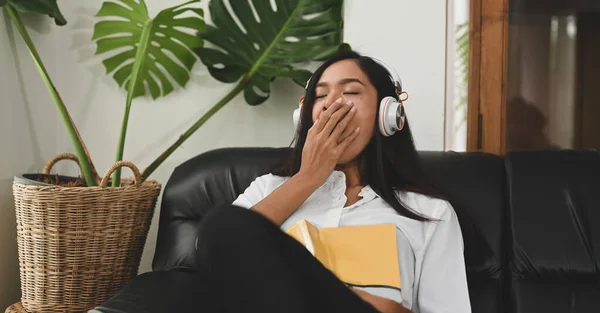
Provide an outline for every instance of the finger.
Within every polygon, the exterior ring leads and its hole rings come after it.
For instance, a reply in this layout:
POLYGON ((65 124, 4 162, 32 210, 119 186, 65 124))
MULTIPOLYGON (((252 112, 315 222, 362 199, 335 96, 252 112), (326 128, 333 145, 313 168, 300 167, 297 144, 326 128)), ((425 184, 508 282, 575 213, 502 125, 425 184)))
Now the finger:
POLYGON ((336 146, 342 143, 346 138, 353 135, 356 130, 356 128, 354 128, 346 127, 346 129, 339 138, 337 138, 336 146))
MULTIPOLYGON (((350 102, 345 104, 340 104, 341 108, 336 108, 336 112, 331 112, 331 114, 321 133, 327 135, 325 136, 330 136, 337 125, 347 114, 352 108, 354 104, 350 102)), ((326 110, 329 111, 330 109, 326 110)))
POLYGON ((354 132, 355 128, 353 128, 346 126, 346 128, 342 134, 337 140, 337 142, 338 144, 343 141, 346 137, 350 135, 354 132))
POLYGON ((346 150, 351 143, 355 140, 360 132, 360 127, 357 127, 352 133, 345 138, 339 143, 338 148, 342 151, 346 150))
POLYGON ((342 140, 341 136, 345 136, 344 137, 348 135, 346 131, 347 127, 347 126, 352 119, 355 115, 356 111, 356 108, 351 104, 353 103, 349 103, 352 107, 350 110, 337 125, 336 125, 331 134, 331 138, 336 141, 336 143, 342 140))
POLYGON ((336 111, 341 107, 342 107, 342 99, 341 97, 336 100, 330 105, 325 105, 328 109, 324 112, 320 114, 318 118, 315 122, 313 126, 316 133, 320 133, 323 129, 327 123, 332 114, 336 111))

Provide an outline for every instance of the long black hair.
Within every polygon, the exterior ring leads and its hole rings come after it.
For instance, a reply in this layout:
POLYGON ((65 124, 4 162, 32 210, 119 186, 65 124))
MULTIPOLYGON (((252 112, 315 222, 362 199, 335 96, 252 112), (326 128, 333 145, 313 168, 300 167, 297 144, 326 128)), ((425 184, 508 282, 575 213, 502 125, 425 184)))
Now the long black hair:
MULTIPOLYGON (((411 134, 410 125, 407 118, 403 129, 388 137, 383 136, 378 130, 357 159, 360 178, 363 185, 367 184, 384 200, 388 203, 400 214, 409 218, 421 221, 426 221, 430 219, 408 208, 398 197, 398 191, 413 191, 424 195, 446 200, 446 198, 428 177, 424 171, 411 134)), ((352 60, 361 68, 377 91, 377 106, 385 96, 392 96, 399 101, 395 86, 387 69, 371 58, 352 51, 342 51, 319 66, 312 76, 307 87, 300 120, 300 125, 294 140, 295 144, 291 153, 273 173, 280 176, 292 176, 300 170, 302 152, 309 128, 313 126, 312 117, 312 109, 316 98, 315 88, 322 74, 330 65, 343 60, 352 60)))

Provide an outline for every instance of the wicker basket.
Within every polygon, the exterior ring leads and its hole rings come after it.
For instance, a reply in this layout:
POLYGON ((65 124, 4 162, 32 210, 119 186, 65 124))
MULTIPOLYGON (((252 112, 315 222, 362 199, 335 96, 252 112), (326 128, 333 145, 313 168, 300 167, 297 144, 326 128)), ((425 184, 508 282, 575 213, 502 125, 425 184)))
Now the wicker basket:
MULTIPOLYGON (((18 249, 23 307, 30 313, 83 312, 105 302, 137 274, 142 252, 161 186, 157 181, 141 181, 141 176, 137 168, 128 161, 120 161, 110 168, 97 187, 62 187, 54 185, 46 186, 24 183, 15 179, 13 186, 16 211, 18 249), (125 179, 120 187, 106 187, 112 172, 123 165, 132 169, 135 179, 125 179)), ((43 172, 48 174, 54 163, 62 159, 71 159, 77 161, 77 156, 65 153, 49 161, 43 172)))
POLYGON ((20 301, 8 307, 5 311, 5 313, 28 313, 23 307, 20 301))

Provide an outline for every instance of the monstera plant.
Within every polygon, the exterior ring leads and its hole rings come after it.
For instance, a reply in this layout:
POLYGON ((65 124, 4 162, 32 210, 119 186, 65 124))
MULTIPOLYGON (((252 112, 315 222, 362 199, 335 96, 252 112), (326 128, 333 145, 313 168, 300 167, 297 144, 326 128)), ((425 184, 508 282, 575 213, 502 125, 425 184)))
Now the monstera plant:
POLYGON ((10 5, 5 9, 9 10, 12 9, 21 12, 27 12, 36 13, 40 14, 47 15, 55 20, 56 25, 63 26, 67 24, 66 20, 62 14, 57 4, 57 0, 0 0, 0 6, 10 5))
MULTIPOLYGON (((242 0, 231 1, 213 0, 208 4, 212 25, 205 25, 203 10, 195 6, 201 0, 193 0, 160 11, 154 18, 150 18, 145 0, 106 0, 96 15, 100 20, 96 23, 92 40, 97 44, 96 54, 102 56, 105 69, 127 93, 115 161, 120 161, 123 155, 131 106, 134 99, 140 96, 149 96, 155 99, 166 96, 176 89, 185 87, 190 79, 190 72, 199 58, 213 77, 224 83, 232 84, 232 89, 193 124, 142 172, 144 181, 185 141, 217 112, 239 94, 243 92, 245 101, 250 105, 258 105, 268 100, 271 90, 271 82, 278 78, 289 78, 303 87, 312 72, 300 68, 298 64, 313 61, 320 61, 347 47, 342 38, 342 12, 343 0, 278 0, 264 1, 242 0), (205 42, 211 43, 211 47, 204 47, 205 42)), ((46 70, 19 16, 19 11, 38 12, 54 18, 57 25, 65 25, 66 21, 58 8, 56 0, 0 0, 0 6, 4 6, 26 43, 57 108, 69 134, 87 186, 96 186, 98 182, 92 179, 98 176, 79 133, 46 70)), ((120 186, 120 173, 117 169, 112 178, 112 186, 120 186)))
MULTIPOLYGON (((95 26, 93 37, 97 45, 96 55, 116 51, 121 51, 103 60, 107 73, 111 73, 118 85, 127 89, 127 95, 121 130, 117 150, 116 161, 122 160, 131 105, 134 97, 145 95, 147 91, 153 99, 166 96, 173 91, 174 87, 169 78, 173 80, 181 87, 185 87, 190 78, 190 71, 197 60, 192 50, 202 46, 202 41, 196 34, 204 29, 203 10, 190 6, 201 1, 194 0, 163 10, 153 19, 149 16, 147 7, 144 1, 125 0, 105 1, 96 16, 110 19, 98 22, 95 26)), ((113 186, 120 186, 120 170, 116 170, 113 176, 112 182, 113 186)))
POLYGON ((202 47, 196 49, 197 54, 215 79, 225 83, 235 83, 234 87, 220 100, 216 103, 155 160, 143 171, 143 177, 147 178, 155 169, 201 126, 243 90, 245 101, 251 105, 258 105, 267 100, 270 94, 270 83, 277 78, 289 78, 303 87, 312 73, 294 65, 303 62, 323 60, 341 49, 347 48, 342 39, 342 12, 343 0, 289 0, 259 1, 243 0, 229 1, 231 12, 227 7, 224 0, 212 0, 209 4, 209 10, 213 25, 207 25, 205 30, 199 34, 200 39, 212 44, 214 48, 202 47))

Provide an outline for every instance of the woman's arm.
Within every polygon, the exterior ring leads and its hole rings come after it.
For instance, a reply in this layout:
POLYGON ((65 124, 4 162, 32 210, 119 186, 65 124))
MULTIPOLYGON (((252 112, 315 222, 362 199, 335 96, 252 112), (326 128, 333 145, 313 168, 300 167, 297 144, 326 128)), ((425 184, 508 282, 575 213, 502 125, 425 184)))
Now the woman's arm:
POLYGON ((299 173, 299 174, 293 176, 278 188, 255 205, 251 209, 260 213, 270 220, 275 224, 279 226, 299 207, 303 204, 306 200, 319 186, 314 180, 299 173))
POLYGON ((411 311, 395 301, 388 299, 376 296, 364 291, 355 288, 351 288, 355 293, 365 301, 371 304, 377 310, 382 313, 411 313, 411 311))

